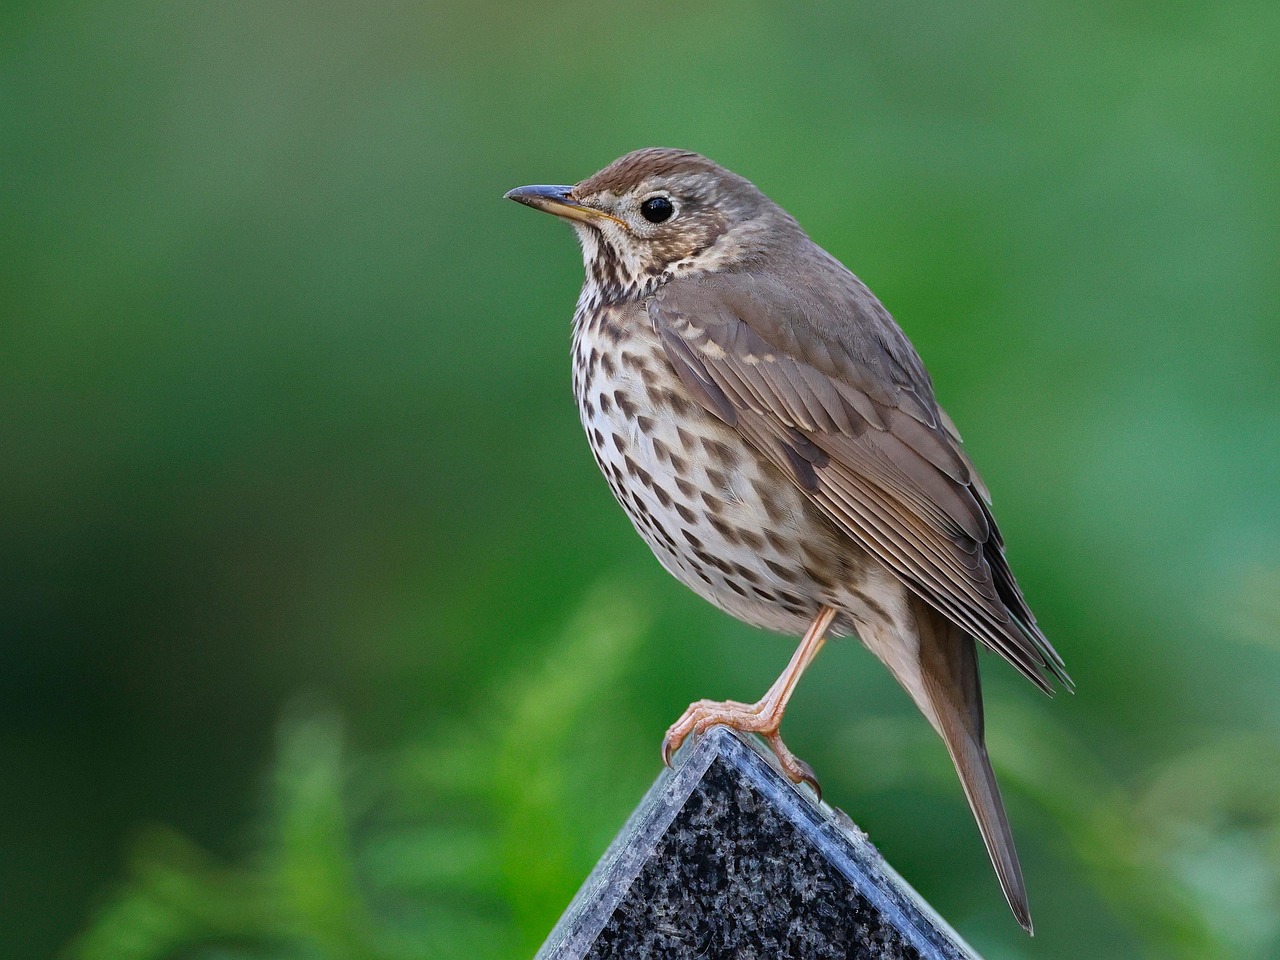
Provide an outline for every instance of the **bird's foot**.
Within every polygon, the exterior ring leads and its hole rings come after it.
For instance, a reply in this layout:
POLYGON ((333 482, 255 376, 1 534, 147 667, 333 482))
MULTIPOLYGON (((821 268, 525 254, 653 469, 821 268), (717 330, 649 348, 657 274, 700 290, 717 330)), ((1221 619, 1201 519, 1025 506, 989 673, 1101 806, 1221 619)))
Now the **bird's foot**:
POLYGON ((808 783, 820 799, 821 790, 812 767, 794 755, 784 744, 779 733, 781 717, 776 705, 768 697, 756 703, 746 704, 734 701, 717 702, 705 699, 692 703, 680 718, 668 729, 662 744, 663 761, 669 767, 676 752, 690 734, 700 735, 714 725, 724 725, 739 731, 759 734, 768 744, 784 773, 795 783, 808 783))

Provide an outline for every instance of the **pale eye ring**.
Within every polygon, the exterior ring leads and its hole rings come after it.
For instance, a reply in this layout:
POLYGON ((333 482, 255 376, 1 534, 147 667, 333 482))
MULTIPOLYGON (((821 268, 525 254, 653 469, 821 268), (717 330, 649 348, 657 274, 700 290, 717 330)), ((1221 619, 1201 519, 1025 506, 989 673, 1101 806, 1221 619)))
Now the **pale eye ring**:
POLYGON ((669 220, 675 211, 674 205, 668 196, 658 194, 647 198, 640 204, 640 214, 650 223, 659 224, 669 220))

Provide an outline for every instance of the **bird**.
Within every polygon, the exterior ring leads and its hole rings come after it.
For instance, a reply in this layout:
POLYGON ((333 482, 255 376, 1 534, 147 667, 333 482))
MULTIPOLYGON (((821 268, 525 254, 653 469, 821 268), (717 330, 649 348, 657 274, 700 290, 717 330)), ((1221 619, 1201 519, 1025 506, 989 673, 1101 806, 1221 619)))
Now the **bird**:
POLYGON ((1038 626, 1007 561, 988 493, 911 342, 869 288, 753 183, 693 151, 646 147, 623 156, 576 185, 531 185, 510 190, 505 197, 570 222, 581 245, 586 274, 572 322, 572 387, 592 454, 621 507, 666 570, 704 599, 746 624, 801 639, 787 667, 757 703, 697 701, 666 731, 662 755, 667 764, 684 739, 720 723, 762 737, 791 781, 818 787, 813 769, 786 748, 779 731, 786 706, 801 676, 829 637, 855 635, 888 669, 945 743, 1006 899, 1018 923, 1033 933, 1024 879, 985 743, 977 647, 990 647, 1045 693, 1073 686, 1062 659, 1038 626))

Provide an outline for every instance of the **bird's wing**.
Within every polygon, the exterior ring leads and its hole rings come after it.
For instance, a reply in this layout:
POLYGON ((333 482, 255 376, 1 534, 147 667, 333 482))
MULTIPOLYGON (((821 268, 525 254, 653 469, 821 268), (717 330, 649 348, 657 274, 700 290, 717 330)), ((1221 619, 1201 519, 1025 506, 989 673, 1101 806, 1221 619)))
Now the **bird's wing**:
POLYGON ((772 460, 853 539, 868 549, 949 620, 999 653, 1048 693, 1052 676, 1070 685, 1059 656, 1038 628, 1005 560, 1002 540, 983 497, 985 493, 959 443, 953 426, 936 404, 927 374, 907 339, 867 288, 832 259, 815 276, 774 278, 743 272, 674 280, 662 286, 647 302, 648 316, 679 376, 701 403, 772 460))

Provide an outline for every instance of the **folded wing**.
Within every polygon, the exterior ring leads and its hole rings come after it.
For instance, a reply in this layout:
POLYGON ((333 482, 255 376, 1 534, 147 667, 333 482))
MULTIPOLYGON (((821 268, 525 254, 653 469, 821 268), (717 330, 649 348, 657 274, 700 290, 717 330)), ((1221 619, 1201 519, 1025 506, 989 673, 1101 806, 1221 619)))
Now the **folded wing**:
POLYGON ((928 603, 969 634, 1001 654, 1044 691, 1051 692, 1053 677, 1070 686, 1060 658, 1038 627, 1005 560, 1003 543, 987 504, 982 484, 960 445, 955 429, 936 403, 929 380, 914 350, 872 293, 832 259, 816 282, 759 277, 745 272, 668 282, 647 302, 648 315, 676 371, 705 408, 738 431, 781 469, 853 539, 871 550, 928 603))

